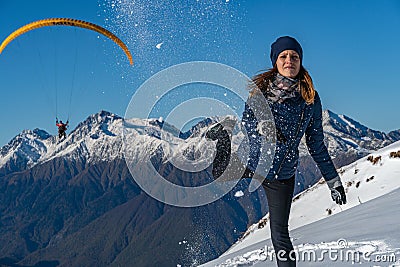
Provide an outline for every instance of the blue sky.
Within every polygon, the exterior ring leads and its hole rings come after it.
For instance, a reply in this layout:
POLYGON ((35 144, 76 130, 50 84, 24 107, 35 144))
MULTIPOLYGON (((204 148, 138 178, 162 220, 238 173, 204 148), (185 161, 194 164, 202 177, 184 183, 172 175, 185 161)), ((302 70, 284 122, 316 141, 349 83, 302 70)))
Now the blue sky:
MULTIPOLYGON (((81 19, 98 24, 112 31, 127 44, 134 57, 135 65, 130 66, 122 50, 110 40, 88 30, 68 27, 49 27, 35 30, 21 36, 8 45, 0 56, 1 97, 0 102, 0 145, 4 145, 24 129, 42 128, 52 134, 56 133, 54 122, 55 116, 65 120, 69 117, 72 128, 88 116, 101 110, 107 110, 123 116, 131 97, 140 85, 158 71, 175 64, 196 60, 207 60, 227 64, 250 76, 270 67, 269 52, 270 44, 279 36, 290 35, 298 39, 304 50, 303 64, 310 72, 323 103, 323 108, 348 116, 373 129, 387 132, 400 128, 400 121, 397 109, 400 98, 400 87, 398 81, 400 58, 398 47, 400 40, 400 2, 396 0, 378 1, 240 1, 234 0, 214 1, 141 1, 80 1, 76 0, 60 1, 10 1, 0 0, 0 36, 1 42, 17 28, 36 20, 53 17, 65 17, 81 19), (160 50, 155 46, 162 43, 160 50)), ((180 102, 176 99, 169 108, 180 102)))

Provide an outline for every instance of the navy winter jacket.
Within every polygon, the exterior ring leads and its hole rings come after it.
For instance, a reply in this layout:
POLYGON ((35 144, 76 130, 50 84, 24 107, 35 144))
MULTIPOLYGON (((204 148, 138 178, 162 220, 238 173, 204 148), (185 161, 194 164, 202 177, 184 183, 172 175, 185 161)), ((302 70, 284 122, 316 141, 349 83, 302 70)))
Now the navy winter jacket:
MULTIPOLYGON (((318 93, 316 93, 314 103, 308 106, 299 93, 296 97, 287 99, 282 103, 268 101, 272 113, 274 118, 277 131, 280 135, 277 139, 274 160, 266 178, 270 180, 275 179, 288 179, 295 175, 299 157, 299 153, 298 149, 302 136, 306 134, 306 143, 309 151, 314 160, 317 164, 323 176, 327 181, 338 176, 337 172, 326 147, 324 143, 324 139, 322 123, 322 110, 321 101, 318 93)), ((247 132, 250 144, 250 153, 247 167, 252 171, 256 170, 260 155, 261 138, 266 138, 258 133, 257 128, 258 121, 247 103, 246 104, 242 119, 242 123, 245 127, 247 132)))

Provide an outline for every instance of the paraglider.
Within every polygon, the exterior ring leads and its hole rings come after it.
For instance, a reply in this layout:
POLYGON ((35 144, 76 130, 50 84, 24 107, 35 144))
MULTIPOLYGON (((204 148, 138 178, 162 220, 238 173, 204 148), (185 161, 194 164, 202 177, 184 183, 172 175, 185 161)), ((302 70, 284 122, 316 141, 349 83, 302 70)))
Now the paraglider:
POLYGON ((13 40, 24 33, 41 27, 52 26, 69 26, 85 28, 91 30, 95 31, 107 37, 113 41, 122 48, 128 58, 131 65, 133 65, 133 61, 132 56, 127 46, 115 35, 111 32, 98 25, 88 22, 81 20, 66 18, 50 18, 36 21, 28 24, 16 30, 12 33, 4 40, 0 46, 0 55, 5 47, 13 40))
MULTIPOLYGON (((82 20, 67 18, 49 18, 35 21, 25 25, 19 28, 6 37, 0 46, 0 55, 6 47, 15 39, 21 35, 32 30, 43 27, 52 26, 65 26, 78 27, 88 29, 94 31, 103 35, 109 38, 115 43, 123 50, 129 61, 130 65, 133 65, 133 61, 132 56, 126 44, 122 41, 114 34, 108 30, 100 26, 93 23, 87 22, 82 20)), ((56 125, 58 128, 58 136, 60 140, 62 137, 66 138, 66 131, 68 126, 69 120, 65 123, 58 121, 57 114, 57 87, 55 88, 56 96, 56 125)), ((72 87, 71 89, 70 100, 71 105, 72 91, 72 87)), ((68 116, 69 119, 69 113, 68 116)))
POLYGON ((68 119, 66 123, 61 122, 63 121, 61 119, 59 122, 57 117, 56 120, 56 125, 58 128, 58 135, 60 140, 62 137, 66 138, 66 132, 68 125, 69 121, 68 119))

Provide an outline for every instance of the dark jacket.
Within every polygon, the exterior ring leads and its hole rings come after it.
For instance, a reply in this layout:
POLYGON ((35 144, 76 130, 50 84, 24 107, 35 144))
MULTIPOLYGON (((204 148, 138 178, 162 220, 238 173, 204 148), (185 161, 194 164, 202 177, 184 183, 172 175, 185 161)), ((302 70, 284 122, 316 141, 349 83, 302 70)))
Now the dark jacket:
POLYGON ((57 126, 59 131, 62 132, 66 131, 68 126, 68 122, 64 123, 63 123, 56 121, 56 126, 57 126))
MULTIPOLYGON (((308 106, 300 94, 295 97, 286 100, 282 103, 268 101, 272 113, 274 118, 277 135, 275 154, 272 165, 266 178, 271 180, 274 179, 288 179, 295 175, 299 157, 299 153, 298 148, 302 137, 305 133, 307 146, 311 155, 318 166, 325 180, 329 180, 338 176, 337 172, 325 145, 322 124, 322 109, 320 97, 316 92, 314 103, 308 106)), ((242 119, 242 123, 245 127, 249 138, 250 152, 249 158, 247 166, 251 171, 255 171, 260 157, 261 138, 266 138, 258 133, 257 128, 258 121, 247 103, 246 104, 242 119)))

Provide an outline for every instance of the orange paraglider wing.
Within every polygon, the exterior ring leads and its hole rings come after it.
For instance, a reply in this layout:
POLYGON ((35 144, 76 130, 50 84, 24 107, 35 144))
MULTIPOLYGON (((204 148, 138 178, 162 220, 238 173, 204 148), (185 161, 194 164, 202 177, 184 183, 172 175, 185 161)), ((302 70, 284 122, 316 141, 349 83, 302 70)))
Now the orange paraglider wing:
POLYGON ((37 28, 49 26, 71 26, 84 28, 95 31, 107 37, 113 41, 119 46, 120 46, 125 53, 128 58, 131 65, 133 64, 132 56, 127 46, 115 35, 111 32, 98 25, 88 22, 81 20, 66 18, 50 18, 36 21, 28 24, 18 29, 12 33, 4 40, 0 46, 0 54, 8 44, 13 40, 24 33, 32 30, 37 28))

